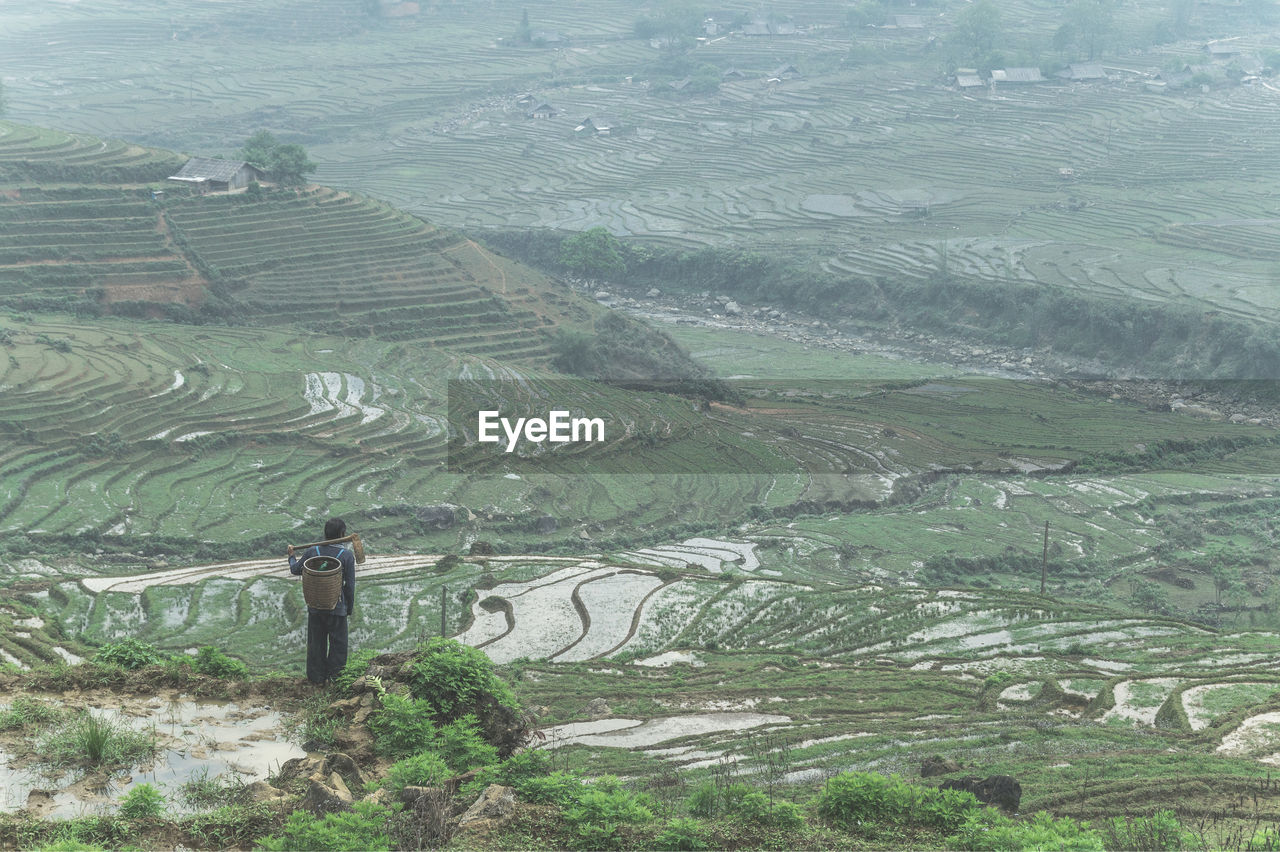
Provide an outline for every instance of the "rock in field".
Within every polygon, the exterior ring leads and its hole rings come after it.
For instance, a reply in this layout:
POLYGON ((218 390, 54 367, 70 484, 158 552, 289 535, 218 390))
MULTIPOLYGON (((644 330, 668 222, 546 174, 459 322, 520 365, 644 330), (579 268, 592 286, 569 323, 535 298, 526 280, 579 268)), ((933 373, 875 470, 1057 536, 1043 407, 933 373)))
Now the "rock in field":
POLYGON ((1010 814, 1016 813, 1020 802, 1021 792, 1020 783, 1010 775, 993 775, 986 778, 975 776, 966 776, 959 779, 950 779, 942 783, 938 789, 958 789, 972 793, 978 800, 986 804, 994 804, 1010 814))
POLYGON ((503 825, 511 819, 514 813, 515 803, 514 789, 492 783, 460 818, 459 827, 468 830, 486 830, 503 825))
POLYGON ((959 763, 951 759, 945 758, 939 755, 934 755, 923 760, 920 772, 921 777, 932 777, 940 775, 949 774, 958 771, 962 768, 959 763))

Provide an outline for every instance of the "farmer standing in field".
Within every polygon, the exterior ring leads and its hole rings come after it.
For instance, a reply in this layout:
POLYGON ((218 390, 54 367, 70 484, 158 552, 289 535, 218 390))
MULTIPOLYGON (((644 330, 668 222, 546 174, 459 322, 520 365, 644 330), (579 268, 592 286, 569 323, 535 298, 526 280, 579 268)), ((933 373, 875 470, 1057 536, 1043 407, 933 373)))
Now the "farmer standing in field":
MULTIPOLYGON (((332 557, 341 561, 342 589, 334 607, 328 611, 308 606, 306 677, 313 684, 325 686, 336 677, 345 665, 348 654, 348 619, 354 608, 355 555, 349 544, 320 544, 307 548, 300 558, 295 556, 295 549, 291 544, 287 550, 291 574, 302 575, 306 559, 316 556, 332 557)), ((331 518, 325 523, 324 540, 340 539, 347 535, 345 522, 339 518, 331 518)))

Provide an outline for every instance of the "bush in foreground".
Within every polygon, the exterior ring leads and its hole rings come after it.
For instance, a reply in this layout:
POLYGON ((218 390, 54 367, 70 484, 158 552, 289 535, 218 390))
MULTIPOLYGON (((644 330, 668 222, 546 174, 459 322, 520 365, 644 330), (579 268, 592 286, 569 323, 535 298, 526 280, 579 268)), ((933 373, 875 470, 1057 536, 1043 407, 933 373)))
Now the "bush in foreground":
POLYGON ((99 648, 93 658, 94 662, 118 666, 128 670, 135 670, 150 665, 164 663, 165 655, 151 645, 132 638, 127 638, 119 642, 106 644, 99 648))
POLYGON ((839 828, 852 829, 864 822, 909 823, 944 831, 954 831, 974 813, 982 813, 985 809, 971 793, 953 790, 943 790, 909 784, 897 776, 888 777, 875 773, 852 772, 839 775, 829 780, 815 802, 816 813, 827 823, 839 828))
POLYGON ((362 801, 354 804, 350 812, 330 813, 320 817, 303 810, 292 812, 278 835, 262 838, 258 843, 261 848, 270 852, 289 852, 293 850, 324 852, 363 852, 367 850, 387 850, 390 846, 388 827, 392 814, 390 810, 378 804, 362 801))

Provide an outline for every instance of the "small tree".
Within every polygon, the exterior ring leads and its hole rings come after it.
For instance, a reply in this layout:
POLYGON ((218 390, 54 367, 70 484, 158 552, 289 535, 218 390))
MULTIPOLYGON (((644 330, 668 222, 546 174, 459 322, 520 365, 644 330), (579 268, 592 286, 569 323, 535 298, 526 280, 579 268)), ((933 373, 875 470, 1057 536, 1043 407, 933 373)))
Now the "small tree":
POLYGON ((978 0, 958 13, 952 38, 960 52, 968 61, 979 63, 993 52, 997 43, 1004 36, 999 8, 990 0, 978 0))
POLYGON ((279 144, 278 140, 269 131, 259 130, 246 141, 240 152, 240 156, 248 163, 264 170, 268 170, 274 150, 279 144))
POLYGON ((532 40, 532 31, 527 9, 523 9, 522 12, 521 20, 516 32, 516 42, 523 44, 529 44, 532 40))
POLYGON ((602 276, 625 273, 626 265, 623 254, 624 248, 620 242, 603 227, 598 226, 565 239, 560 245, 559 262, 573 272, 581 275, 602 276))
POLYGON ((309 160, 303 147, 297 144, 283 144, 276 147, 270 170, 271 174, 279 183, 293 185, 306 183, 305 175, 315 172, 317 165, 309 160))
POLYGON ((651 16, 641 17, 635 22, 634 31, 636 37, 645 39, 662 38, 667 40, 669 49, 677 51, 692 45, 693 35, 698 31, 702 16, 697 6, 685 0, 665 0, 655 7, 651 16))
POLYGON ((249 137, 239 154, 245 161, 266 171, 271 178, 280 184, 295 185, 305 183, 305 176, 317 170, 316 164, 310 161, 301 145, 280 143, 269 131, 261 130, 249 137))
POLYGON ((1064 8, 1064 22, 1054 34, 1054 48, 1063 52, 1073 47, 1078 53, 1086 53, 1091 61, 1102 51, 1113 30, 1113 9, 1109 0, 1074 0, 1064 8))

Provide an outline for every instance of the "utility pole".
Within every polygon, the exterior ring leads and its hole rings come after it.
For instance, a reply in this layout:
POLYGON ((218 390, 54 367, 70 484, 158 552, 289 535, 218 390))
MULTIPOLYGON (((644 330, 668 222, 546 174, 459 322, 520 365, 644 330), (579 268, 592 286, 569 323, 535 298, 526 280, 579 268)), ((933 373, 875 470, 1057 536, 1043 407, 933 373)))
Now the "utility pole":
POLYGON ((1047 552, 1049 529, 1049 521, 1046 519, 1045 524, 1043 545, 1042 558, 1042 574, 1040 588, 1040 593, 1045 595, 1046 587, 1047 565, 1047 552))
POLYGON ((446 603, 447 587, 442 585, 441 592, 440 628, 440 635, 443 639, 446 634, 446 603))

